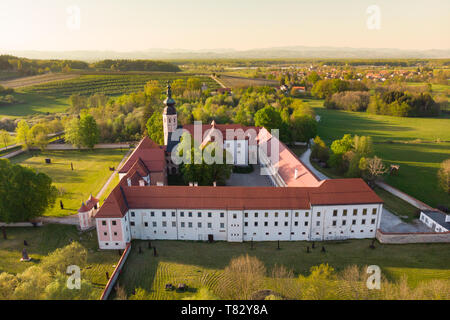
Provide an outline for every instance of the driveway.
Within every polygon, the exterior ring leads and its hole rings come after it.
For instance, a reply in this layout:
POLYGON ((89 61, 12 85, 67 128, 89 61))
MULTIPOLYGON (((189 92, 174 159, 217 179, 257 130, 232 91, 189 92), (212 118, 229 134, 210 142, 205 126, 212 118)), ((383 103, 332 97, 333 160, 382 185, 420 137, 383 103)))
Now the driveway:
POLYGON ((268 187, 272 186, 269 176, 264 175, 260 175, 260 167, 254 164, 254 169, 252 173, 244 174, 232 173, 230 177, 225 184, 228 186, 263 186, 268 187))
POLYGON ((328 177, 313 167, 310 161, 311 149, 309 148, 304 152, 299 159, 300 159, 305 166, 311 171, 321 180, 325 180, 329 179, 328 177))

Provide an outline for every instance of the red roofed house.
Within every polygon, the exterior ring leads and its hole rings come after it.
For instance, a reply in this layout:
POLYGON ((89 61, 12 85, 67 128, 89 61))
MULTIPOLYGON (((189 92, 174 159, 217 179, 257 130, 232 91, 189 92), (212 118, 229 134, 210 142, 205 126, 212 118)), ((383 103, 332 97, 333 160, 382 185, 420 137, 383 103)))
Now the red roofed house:
MULTIPOLYGON (((357 238, 374 238, 380 223, 383 202, 362 179, 346 179, 320 180, 304 165, 292 151, 264 128, 246 127, 239 125, 219 125, 214 122, 210 125, 200 126, 202 144, 215 139, 210 130, 221 132, 225 137, 224 147, 245 162, 255 156, 268 175, 274 187, 214 186, 167 186, 167 167, 170 163, 170 152, 177 144, 171 137, 177 128, 175 103, 171 97, 169 86, 163 120, 166 147, 161 147, 145 136, 119 171, 120 181, 95 215, 100 249, 123 249, 133 239, 202 240, 210 239, 236 242, 247 241, 306 240, 315 241, 357 238), (234 136, 227 136, 227 130, 235 130, 234 136)), ((196 130, 193 126, 183 126, 191 134, 196 130)))
POLYGON ((78 210, 79 226, 81 230, 87 230, 95 226, 95 224, 94 217, 98 210, 98 205, 99 199, 94 198, 91 194, 90 196, 86 202, 86 203, 83 202, 81 206, 78 210))

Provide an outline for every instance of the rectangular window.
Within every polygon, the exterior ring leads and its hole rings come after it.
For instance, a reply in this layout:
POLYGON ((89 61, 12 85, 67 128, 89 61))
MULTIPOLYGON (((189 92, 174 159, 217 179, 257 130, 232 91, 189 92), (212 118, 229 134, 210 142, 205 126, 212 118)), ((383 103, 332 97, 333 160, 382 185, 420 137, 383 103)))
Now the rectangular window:
POLYGON ((264 226, 268 227, 266 226, 268 226, 268 222, 266 220, 264 223, 264 226))
POLYGON ((308 226, 308 221, 305 221, 304 224, 306 226, 308 226))
POLYGON ((332 225, 335 226, 337 225, 337 221, 335 220, 333 220, 332 225))
POLYGON ((148 222, 144 222, 144 226, 147 227, 148 227, 148 222))
POLYGON ((284 224, 284 226, 288 226, 288 221, 285 221, 284 224))
POLYGON ((220 227, 222 230, 225 226, 224 225, 224 223, 220 223, 220 227))
POLYGON ((201 216, 201 212, 198 212, 198 218, 201 218, 202 214, 201 216))
POLYGON ((237 219, 237 215, 235 214, 233 214, 233 219, 237 219))
POLYGON ((338 213, 338 210, 333 210, 333 216, 336 217, 338 213))
POLYGON ((201 228, 202 227, 202 223, 200 222, 198 222, 198 228, 201 228))
POLYGON ((367 215, 367 209, 363 209, 363 215, 367 215))
POLYGON ((274 226, 278 226, 278 222, 276 220, 274 223, 274 226))
POLYGON ((135 222, 133 221, 131 221, 130 224, 131 226, 135 226, 135 222))
POLYGON ((317 221, 316 224, 316 226, 320 226, 320 221, 317 221))
POLYGON ((375 221, 377 220, 373 219, 371 220, 371 224, 375 224, 375 221))
POLYGON ((222 211, 220 214, 221 219, 222 218, 224 218, 224 213, 222 211))
POLYGON ((192 217, 192 212, 188 212, 188 217, 192 217))
POLYGON ((153 211, 150 213, 151 217, 154 217, 155 215, 155 213, 153 211))
POLYGON ((176 212, 174 210, 172 213, 172 217, 175 217, 176 216, 176 212))
POLYGON ((298 226, 298 221, 295 221, 294 224, 296 226, 298 226))
POLYGON ((185 222, 181 222, 181 228, 184 228, 185 226, 185 222))
POLYGON ((377 214, 377 209, 375 208, 372 209, 372 214, 375 215, 377 214))
POLYGON ((343 220, 342 222, 342 226, 345 226, 346 224, 346 220, 343 220))
POLYGON ((208 212, 208 218, 211 218, 212 217, 212 213, 210 212, 208 212))
POLYGON ((248 212, 245 212, 244 215, 245 218, 248 218, 248 212))
POLYGON ((265 212, 265 216, 267 219, 268 216, 268 212, 265 212))
POLYGON ((275 212, 275 217, 278 217, 278 212, 275 212))
POLYGON ((308 217, 309 216, 309 212, 305 212, 305 217, 308 217))
POLYGON ((107 236, 107 232, 104 232, 104 236, 107 236))
POLYGON ((184 212, 182 210, 180 213, 180 217, 184 217, 184 212))
POLYGON ((298 217, 299 216, 299 212, 295 212, 295 217, 298 217))
POLYGON ((356 216, 358 212, 357 208, 356 210, 355 208, 353 211, 353 216, 356 216))
POLYGON ((156 222, 152 222, 153 227, 157 227, 157 223, 156 222))
POLYGON ((189 222, 188 225, 189 228, 192 228, 192 222, 189 222))
POLYGON ((106 226, 106 221, 104 219, 102 222, 103 227, 104 226, 106 226))
POLYGON ((244 222, 244 226, 247 227, 248 226, 248 222, 244 222))
POLYGON ((344 209, 343 212, 343 216, 347 216, 347 209, 344 209))
POLYGON ((135 217, 135 212, 131 212, 131 217, 135 217))
POLYGON ((361 224, 365 225, 366 220, 364 219, 363 218, 361 224))
POLYGON ((164 217, 166 217, 166 212, 164 210, 162 213, 163 218, 164 217))
POLYGON ((208 223, 208 228, 211 229, 212 227, 212 223, 208 223))
POLYGON ((258 222, 254 222, 254 226, 257 227, 258 226, 258 222))
POLYGON ((114 226, 117 224, 115 220, 113 220, 112 223, 113 227, 114 226))
POLYGON ((320 214, 322 213, 318 212, 317 213, 317 217, 320 217, 320 214))
POLYGON ((356 220, 352 220, 352 225, 356 225, 356 220))
POLYGON ((285 217, 288 217, 289 215, 289 213, 287 212, 285 212, 285 217))
POLYGON ((176 227, 176 222, 174 221, 172 221, 172 227, 176 227))
POLYGON ((163 227, 167 227, 167 222, 165 221, 163 221, 162 224, 163 227))
POLYGON ((254 215, 255 218, 259 217, 258 216, 258 212, 255 212, 254 215))

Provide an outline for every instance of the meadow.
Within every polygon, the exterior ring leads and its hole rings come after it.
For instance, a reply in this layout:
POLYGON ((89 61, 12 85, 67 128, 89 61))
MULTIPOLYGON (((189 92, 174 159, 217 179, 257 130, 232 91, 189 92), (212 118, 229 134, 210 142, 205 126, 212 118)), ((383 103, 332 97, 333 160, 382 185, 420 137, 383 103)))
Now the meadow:
POLYGON ((107 272, 112 273, 116 264, 120 257, 116 251, 99 251, 98 248, 97 238, 95 230, 80 234, 75 226, 65 225, 53 225, 51 224, 40 227, 16 228, 6 228, 8 240, 0 239, 0 272, 6 272, 14 274, 20 273, 30 266, 39 264, 41 259, 58 248, 64 247, 69 244, 71 240, 77 241, 87 249, 88 253, 88 257, 87 265, 82 271, 82 277, 92 282, 96 296, 100 296, 107 282, 105 274, 107 272), (20 261, 24 240, 28 242, 27 252, 33 261, 26 263, 20 261))
POLYGON ((235 76, 221 74, 218 80, 222 83, 227 87, 232 88, 239 88, 253 86, 271 86, 271 87, 279 85, 278 81, 274 80, 251 78, 235 76))
POLYGON ((416 286, 419 282, 434 279, 449 279, 450 246, 446 244, 423 244, 389 245, 376 244, 376 249, 370 249, 371 240, 351 240, 336 242, 316 243, 316 248, 310 254, 306 253, 306 246, 312 246, 310 242, 280 242, 281 250, 277 250, 277 242, 262 242, 254 243, 254 249, 250 249, 250 243, 240 243, 218 242, 213 243, 182 241, 150 241, 157 248, 158 256, 153 257, 153 251, 148 249, 148 241, 133 241, 132 251, 118 280, 129 296, 137 288, 142 288, 150 293, 150 299, 181 299, 191 296, 200 288, 205 287, 214 292, 223 273, 224 268, 228 265, 231 259, 246 254, 256 257, 263 262, 266 268, 270 270, 276 265, 282 265, 294 271, 294 275, 308 275, 311 267, 326 263, 339 271, 350 265, 366 266, 374 264, 380 266, 383 275, 391 281, 399 280, 402 275, 407 275, 410 286, 416 286), (180 283, 186 283, 190 289, 186 292, 166 291, 165 286, 168 282, 176 286, 180 283), (326 248, 326 253, 320 252, 323 244, 326 248), (141 246, 142 254, 138 253, 141 246))
POLYGON ((76 214, 82 202, 87 200, 90 194, 94 196, 98 193, 111 175, 110 167, 117 167, 128 150, 102 150, 98 149, 93 151, 82 150, 64 151, 50 151, 40 152, 34 151, 25 153, 12 158, 11 161, 18 164, 31 167, 50 176, 59 193, 54 206, 45 212, 44 216, 66 216, 76 214), (51 158, 51 164, 44 163, 46 158, 51 158), (60 207, 60 199, 64 205, 63 211, 60 207), (71 163, 73 164, 74 170, 71 170, 71 163))
POLYGON ((324 109, 321 100, 307 100, 321 118, 318 128, 318 134, 329 146, 333 140, 340 138, 347 133, 371 136, 374 142, 375 154, 383 159, 387 165, 396 164, 400 165, 399 175, 391 176, 385 176, 385 182, 432 206, 436 206, 440 204, 450 206, 450 196, 438 188, 437 175, 440 164, 446 159, 450 158, 450 116, 443 116, 436 118, 411 118, 374 115, 363 112, 352 112, 324 109))

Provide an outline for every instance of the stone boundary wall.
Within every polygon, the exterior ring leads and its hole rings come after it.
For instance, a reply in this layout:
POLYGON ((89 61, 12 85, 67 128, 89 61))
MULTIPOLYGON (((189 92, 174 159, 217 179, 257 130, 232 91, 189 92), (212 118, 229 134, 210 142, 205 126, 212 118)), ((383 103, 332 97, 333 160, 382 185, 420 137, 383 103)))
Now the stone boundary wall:
MULTIPOLYGON (((94 145, 94 149, 113 149, 126 148, 130 148, 130 144, 128 143, 105 143, 103 144, 98 144, 94 145)), ((84 147, 78 148, 76 147, 71 144, 51 144, 47 145, 46 150, 71 150, 88 149, 84 147)), ((32 147, 34 148, 29 148, 32 150, 40 150, 37 148, 32 147)))
POLYGON ((107 284, 100 298, 100 300, 107 300, 119 276, 129 254, 131 250, 131 243, 128 243, 126 248, 122 254, 122 255, 107 284))
POLYGON ((423 243, 450 243, 450 232, 432 233, 419 233, 421 232, 415 233, 390 233, 382 232, 379 228, 376 233, 376 237, 380 243, 393 244, 423 243))
POLYGON ((407 202, 413 206, 421 210, 438 210, 434 208, 433 208, 419 200, 395 188, 383 182, 379 181, 375 183, 377 184, 376 185, 385 190, 389 192, 399 198, 407 202))

